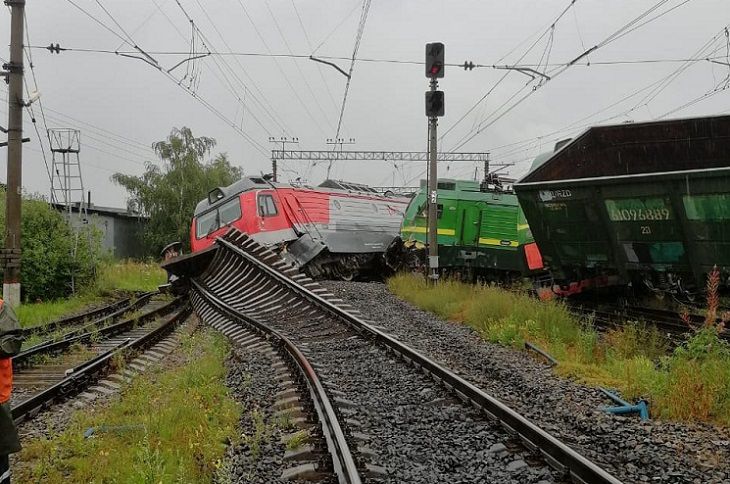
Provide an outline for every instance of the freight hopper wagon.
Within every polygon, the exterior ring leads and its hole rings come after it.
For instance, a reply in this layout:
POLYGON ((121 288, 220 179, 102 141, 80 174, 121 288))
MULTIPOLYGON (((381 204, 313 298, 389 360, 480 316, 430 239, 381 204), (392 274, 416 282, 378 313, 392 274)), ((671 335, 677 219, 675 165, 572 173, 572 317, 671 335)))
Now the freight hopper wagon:
POLYGON ((303 187, 274 183, 258 177, 248 177, 229 186, 214 189, 196 207, 190 233, 192 250, 208 260, 216 239, 232 226, 251 236, 254 240, 279 252, 292 264, 302 268, 312 277, 350 279, 361 273, 381 269, 383 252, 398 234, 407 199, 383 196, 368 186, 328 180, 318 187, 303 187))
MULTIPOLYGON (((470 279, 477 277, 482 279, 508 281, 540 273, 543 267, 540 251, 534 242, 528 225, 514 193, 491 183, 466 180, 438 179, 438 206, 437 237, 439 248, 439 265, 442 270, 470 279)), ((407 208, 401 231, 402 242, 411 266, 424 265, 426 258, 427 208, 427 191, 426 182, 422 180, 420 189, 407 208)))
POLYGON ((629 286, 684 298, 691 297, 704 288, 707 275, 715 265, 721 271, 723 285, 727 287, 730 274, 730 116, 712 117, 594 127, 546 157, 539 157, 531 172, 513 186, 546 262, 560 284, 555 291, 567 295, 598 286, 629 286))

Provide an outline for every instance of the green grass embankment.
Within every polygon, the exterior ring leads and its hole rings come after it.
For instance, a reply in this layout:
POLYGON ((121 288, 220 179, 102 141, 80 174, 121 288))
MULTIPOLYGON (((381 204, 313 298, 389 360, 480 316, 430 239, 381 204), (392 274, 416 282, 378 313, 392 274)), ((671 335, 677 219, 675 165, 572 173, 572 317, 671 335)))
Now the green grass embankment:
POLYGON ((568 311, 564 304, 554 301, 540 301, 523 294, 511 292, 492 286, 472 285, 446 280, 435 286, 429 285, 422 277, 413 275, 398 275, 388 280, 388 287, 396 295, 422 309, 432 312, 445 319, 469 325, 486 340, 522 349, 526 340, 537 345, 558 359, 556 370, 560 375, 572 377, 589 385, 616 388, 628 399, 645 398, 650 401, 652 416, 671 420, 708 421, 725 425, 730 424, 730 347, 717 336, 717 327, 709 326, 696 333, 685 343, 670 352, 667 342, 654 327, 628 321, 624 328, 599 334, 589 323, 582 323, 568 311))
POLYGON ((19 464, 13 472, 16 482, 36 482, 53 483, 72 482, 207 483, 212 482, 225 452, 227 442, 236 438, 241 407, 230 395, 224 383, 226 371, 224 360, 228 351, 226 339, 211 331, 203 331, 184 338, 181 358, 174 368, 151 370, 135 379, 122 393, 122 397, 108 405, 77 412, 66 429, 49 439, 26 442, 18 458, 19 464), (85 438, 84 433, 90 428, 97 429, 91 438, 85 438))
POLYGON ((22 304, 15 310, 23 327, 28 327, 45 324, 71 314, 83 311, 87 307, 94 304, 101 304, 119 291, 149 291, 157 289, 158 285, 166 283, 166 274, 157 264, 128 261, 107 263, 101 265, 95 282, 92 286, 83 288, 75 295, 70 298, 22 304))

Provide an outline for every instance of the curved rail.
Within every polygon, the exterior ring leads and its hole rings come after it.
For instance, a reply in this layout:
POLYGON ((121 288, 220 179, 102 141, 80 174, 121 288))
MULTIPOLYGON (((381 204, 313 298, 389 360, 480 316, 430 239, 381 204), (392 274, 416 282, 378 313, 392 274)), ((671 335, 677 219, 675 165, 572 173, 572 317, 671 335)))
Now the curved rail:
POLYGON ((553 436, 498 400, 439 364, 334 304, 283 273, 272 265, 285 269, 291 274, 293 269, 280 262, 274 254, 260 246, 244 234, 232 229, 223 237, 216 239, 220 247, 244 260, 258 271, 294 293, 307 302, 350 326, 353 330, 385 346, 401 356, 404 360, 430 374, 436 380, 441 382, 463 400, 468 401, 498 421, 509 431, 518 435, 528 448, 540 452, 551 466, 571 477, 574 482, 617 484, 622 482, 553 436), (241 248, 239 244, 257 253, 265 262, 241 248))
POLYGON ((313 401, 332 460, 333 468, 341 484, 360 484, 361 480, 358 470, 333 405, 330 401, 320 380, 312 366, 302 352, 286 337, 279 332, 255 319, 247 316, 233 308, 214 295, 202 284, 193 280, 193 305, 198 306, 197 297, 212 307, 218 312, 233 320, 246 325, 280 344, 290 356, 305 378, 313 401))

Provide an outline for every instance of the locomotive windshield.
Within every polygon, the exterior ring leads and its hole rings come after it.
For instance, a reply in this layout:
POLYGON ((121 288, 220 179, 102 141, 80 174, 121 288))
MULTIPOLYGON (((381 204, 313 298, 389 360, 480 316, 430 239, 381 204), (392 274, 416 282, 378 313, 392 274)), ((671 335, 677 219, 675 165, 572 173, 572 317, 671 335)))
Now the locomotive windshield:
POLYGON ((204 213, 198 216, 196 222, 196 238, 200 239, 206 236, 222 227, 228 225, 242 217, 240 199, 236 197, 214 209, 204 213))

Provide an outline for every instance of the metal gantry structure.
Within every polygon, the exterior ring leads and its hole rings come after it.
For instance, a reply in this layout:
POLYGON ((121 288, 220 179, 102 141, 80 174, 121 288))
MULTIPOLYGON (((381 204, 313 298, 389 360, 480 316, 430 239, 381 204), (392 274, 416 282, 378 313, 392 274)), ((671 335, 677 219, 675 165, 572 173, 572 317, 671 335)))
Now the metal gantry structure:
POLYGON ((85 193, 81 168, 80 154, 81 146, 79 130, 70 128, 53 128, 48 130, 48 134, 52 156, 51 202, 64 205, 69 219, 74 209, 77 205, 79 217, 84 217, 86 213, 85 193))
MULTIPOLYGON (((344 150, 340 151, 318 150, 272 150, 272 159, 281 160, 314 161, 374 161, 397 162, 429 162, 429 153, 422 151, 352 151, 344 150)), ((437 154, 437 162, 487 162, 489 158, 489 152, 473 152, 469 153, 459 152, 445 152, 437 154)))
MULTIPOLYGON (((68 222, 73 230, 73 241, 71 255, 72 259, 76 260, 78 256, 81 232, 85 233, 90 248, 92 242, 92 232, 87 228, 88 218, 88 203, 85 198, 85 192, 82 175, 80 155, 81 148, 80 131, 72 128, 53 128, 48 130, 48 135, 52 156, 51 202, 59 205, 63 205, 68 222)), ((72 271, 70 283, 72 293, 76 293, 75 275, 72 271)))

